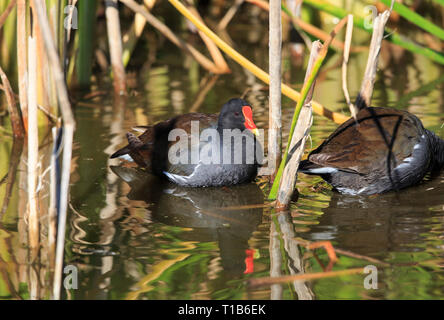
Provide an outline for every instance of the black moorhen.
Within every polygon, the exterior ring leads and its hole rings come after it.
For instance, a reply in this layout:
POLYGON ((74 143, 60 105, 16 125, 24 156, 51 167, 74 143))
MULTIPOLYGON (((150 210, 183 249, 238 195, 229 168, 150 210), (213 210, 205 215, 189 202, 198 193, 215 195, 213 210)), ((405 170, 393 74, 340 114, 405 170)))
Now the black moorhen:
POLYGON ((307 174, 319 175, 341 193, 367 195, 397 190, 419 183, 428 172, 440 170, 444 165, 444 141, 430 131, 424 128, 420 120, 414 115, 408 112, 389 108, 375 107, 370 107, 359 110, 356 120, 352 118, 341 125, 316 149, 310 153, 307 159, 301 162, 300 171, 307 174))
POLYGON ((220 186, 233 185, 251 181, 256 177, 259 165, 262 161, 260 157, 262 153, 261 145, 254 136, 259 133, 253 121, 252 106, 246 101, 235 97, 224 104, 219 115, 215 114, 191 113, 177 116, 149 127, 143 127, 147 130, 138 137, 131 133, 127 133, 128 145, 114 153, 111 158, 121 157, 135 162, 141 167, 146 168, 156 175, 168 178, 172 182, 183 186, 196 187, 220 186), (241 143, 235 138, 224 136, 226 129, 230 132, 242 132, 241 143), (216 129, 212 131, 217 137, 202 138, 204 129, 216 129), (198 123, 198 137, 193 137, 193 127, 198 123), (211 160, 202 160, 201 156, 204 152, 211 160), (181 133, 185 134, 185 138, 177 140, 181 133), (171 155, 176 156, 175 160, 171 162, 171 155), (183 131, 172 131, 179 128, 183 131), (196 161, 195 154, 199 155, 196 161), (185 149, 179 149, 185 145, 185 149), (178 158, 183 159, 177 162, 178 158))

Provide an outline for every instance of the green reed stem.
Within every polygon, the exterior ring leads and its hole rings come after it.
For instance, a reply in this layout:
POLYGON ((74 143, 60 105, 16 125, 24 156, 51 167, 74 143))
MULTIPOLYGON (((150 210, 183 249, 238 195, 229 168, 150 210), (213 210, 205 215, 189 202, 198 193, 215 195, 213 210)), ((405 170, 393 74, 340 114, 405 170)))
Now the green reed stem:
POLYGON ((288 154, 290 148, 293 135, 301 110, 303 106, 306 102, 307 97, 311 89, 319 71, 324 60, 327 54, 329 46, 330 46, 334 38, 343 27, 347 21, 348 17, 344 17, 335 27, 331 33, 329 37, 324 43, 316 59, 313 64, 312 70, 311 72, 304 82, 302 89, 301 88, 300 98, 297 103, 291 124, 288 141, 286 148, 284 153, 277 173, 272 186, 268 199, 270 200, 274 200, 276 199, 279 188, 280 181, 287 162, 288 154))
POLYGON ((306 82, 305 82, 301 91, 301 98, 298 100, 292 120, 289 135, 288 142, 283 155, 280 165, 272 186, 268 199, 271 200, 275 200, 278 192, 279 188, 280 181, 287 161, 289 149, 291 144, 291 140, 299 117, 301 110, 305 102, 307 96, 315 80, 324 60, 326 56, 326 50, 324 54, 320 54, 314 64, 313 69, 311 73, 306 82))
POLYGON ((93 45, 95 32, 94 31, 97 1, 78 1, 78 41, 77 43, 78 47, 73 50, 77 49, 76 72, 78 85, 83 86, 89 86, 92 72, 93 50, 93 45))

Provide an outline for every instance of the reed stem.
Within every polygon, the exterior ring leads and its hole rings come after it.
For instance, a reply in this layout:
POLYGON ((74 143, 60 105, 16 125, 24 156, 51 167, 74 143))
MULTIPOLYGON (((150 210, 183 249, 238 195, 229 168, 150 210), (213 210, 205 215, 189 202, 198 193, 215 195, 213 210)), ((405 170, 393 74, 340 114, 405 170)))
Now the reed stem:
POLYGON ((355 105, 351 103, 350 96, 348 91, 347 78, 347 69, 349 58, 350 49, 353 29, 353 15, 348 15, 347 18, 348 18, 347 25, 345 41, 345 45, 343 53, 342 72, 342 87, 345 99, 348 106, 350 110, 352 116, 356 119, 356 115, 358 111, 358 109, 355 105))
POLYGON ((58 223, 55 268, 53 291, 53 299, 60 299, 60 293, 62 273, 64 250, 67 211, 71 162, 73 137, 75 128, 75 123, 70 104, 63 71, 54 40, 51 35, 49 23, 42 7, 42 0, 32 0, 36 11, 37 21, 41 28, 46 51, 49 58, 48 60, 51 65, 51 71, 56 85, 59 104, 63 120, 63 153, 61 175, 61 179, 59 192, 60 196, 58 212, 58 223))
POLYGON ((118 8, 118 0, 105 0, 105 4, 106 8, 105 11, 107 23, 107 29, 111 62, 113 73, 113 81, 115 93, 119 95, 124 95, 126 91, 126 79, 122 56, 123 56, 122 41, 118 8))
POLYGON ((292 120, 289 135, 289 139, 284 153, 281 162, 275 179, 272 186, 268 199, 271 200, 275 200, 276 198, 280 182, 287 160, 291 144, 291 142, 297 121, 305 100, 310 91, 312 85, 327 54, 328 48, 333 39, 339 31, 345 24, 347 18, 343 18, 336 26, 332 32, 331 31, 330 38, 324 44, 319 54, 317 59, 314 64, 313 68, 309 77, 304 82, 301 92, 301 98, 298 102, 296 106, 294 114, 292 120))
MULTIPOLYGON (((297 178, 297 172, 301 158, 304 152, 305 144, 309 134, 313 119, 312 114, 311 103, 315 83, 313 81, 303 105, 299 116, 297 122, 288 150, 292 150, 283 172, 282 178, 277 195, 276 208, 282 210, 288 208, 295 186, 297 178)), ((317 58, 320 53, 322 46, 319 40, 312 43, 311 54, 307 68, 304 82, 308 80, 312 71, 317 58)))
POLYGON ((18 79, 19 99, 22 118, 23 123, 26 131, 27 131, 28 121, 28 113, 27 78, 27 43, 26 12, 27 5, 26 4, 26 0, 18 0, 17 5, 17 55, 18 75, 18 79))
POLYGON ((38 135, 37 112, 37 66, 36 45, 36 37, 28 37, 28 44, 28 113, 28 148, 27 171, 28 182, 27 186, 28 196, 28 227, 30 254, 30 261, 32 262, 37 258, 39 246, 39 228, 36 191, 37 175, 38 149, 38 135))
POLYGON ((281 147, 282 143, 281 138, 282 133, 281 114, 281 63, 282 37, 281 6, 281 0, 270 0, 269 23, 269 73, 270 77, 269 98, 269 119, 268 142, 268 166, 272 179, 275 176, 281 156, 281 147))
POLYGON ((87 87, 91 84, 90 83, 92 71, 93 55, 94 34, 95 36, 96 5, 97 1, 79 1, 78 16, 78 46, 76 64, 77 85, 87 87))
POLYGON ((142 33, 146 23, 146 19, 139 13, 135 13, 134 21, 130 29, 123 37, 123 60, 124 66, 128 65, 131 55, 136 45, 139 38, 142 33))
POLYGON ((355 102, 355 106, 359 109, 365 108, 370 106, 376 75, 379 54, 383 38, 385 25, 389 18, 391 11, 387 10, 380 14, 376 17, 373 24, 373 33, 370 46, 369 55, 363 80, 361 84, 361 88, 355 102))

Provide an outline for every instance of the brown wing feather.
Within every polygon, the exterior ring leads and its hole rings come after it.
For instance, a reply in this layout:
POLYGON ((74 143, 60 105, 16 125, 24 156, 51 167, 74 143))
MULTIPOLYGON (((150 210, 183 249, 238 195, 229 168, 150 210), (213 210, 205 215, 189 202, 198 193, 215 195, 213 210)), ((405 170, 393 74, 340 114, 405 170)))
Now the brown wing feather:
POLYGON ((145 131, 144 133, 137 137, 134 134, 128 133, 127 137, 129 144, 112 155, 111 157, 117 157, 125 154, 129 154, 139 166, 150 169, 151 164, 155 150, 155 145, 160 146, 158 145, 170 146, 176 142, 168 142, 168 133, 172 130, 178 128, 185 130, 188 134, 188 137, 191 138, 191 125, 192 121, 199 121, 199 131, 212 126, 215 127, 217 124, 218 114, 191 113, 189 114, 182 115, 160 122, 153 126, 144 127, 145 131))
POLYGON ((414 146, 419 140, 420 135, 416 126, 419 120, 415 117, 402 111, 382 108, 368 108, 360 111, 357 116, 357 122, 353 119, 348 120, 343 124, 317 149, 310 154, 309 160, 316 164, 364 174, 368 174, 372 170, 377 170, 386 168, 390 148, 388 147, 392 144, 392 150, 396 163, 391 163, 395 166, 411 155, 414 146))

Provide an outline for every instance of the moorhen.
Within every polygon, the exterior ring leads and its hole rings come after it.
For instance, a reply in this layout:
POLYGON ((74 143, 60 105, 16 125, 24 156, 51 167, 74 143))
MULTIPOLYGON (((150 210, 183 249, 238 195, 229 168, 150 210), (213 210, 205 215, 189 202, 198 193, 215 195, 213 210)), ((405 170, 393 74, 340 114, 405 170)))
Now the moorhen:
POLYGON ((420 182, 428 172, 436 171, 444 167, 444 141, 432 132, 424 128, 420 120, 414 115, 406 111, 380 107, 368 107, 360 110, 357 115, 357 119, 351 118, 341 125, 316 149, 310 153, 307 159, 301 162, 300 171, 307 174, 319 175, 341 193, 367 195, 381 193, 405 188, 420 182))
POLYGON ((138 137, 131 133, 127 133, 128 145, 114 153, 111 158, 120 157, 134 162, 141 167, 146 168, 156 175, 163 177, 181 186, 194 187, 227 186, 251 181, 256 177, 259 165, 262 161, 261 155, 262 151, 260 143, 255 138, 259 131, 253 121, 252 106, 246 101, 235 97, 224 104, 219 115, 215 114, 191 113, 177 116, 149 127, 143 127, 146 131, 138 137), (204 133, 206 129, 210 129, 210 135, 204 133), (227 132, 233 136, 224 136, 227 132), (240 133, 241 140, 236 139, 240 133))

